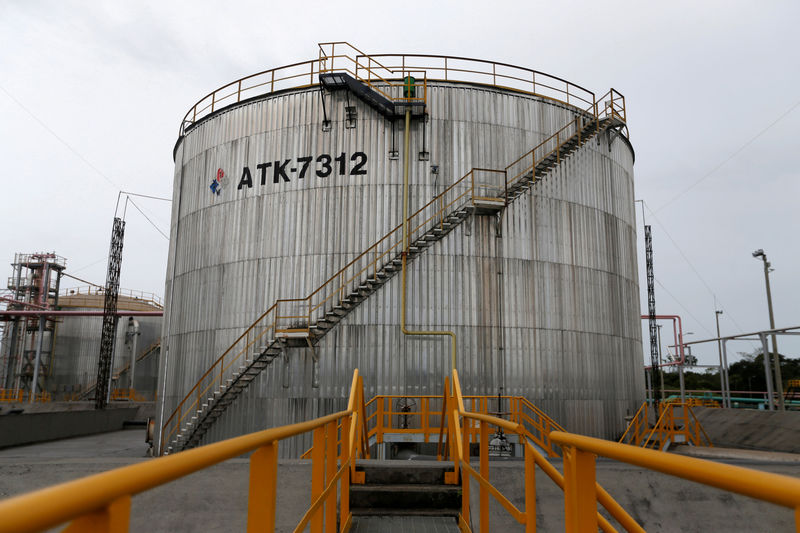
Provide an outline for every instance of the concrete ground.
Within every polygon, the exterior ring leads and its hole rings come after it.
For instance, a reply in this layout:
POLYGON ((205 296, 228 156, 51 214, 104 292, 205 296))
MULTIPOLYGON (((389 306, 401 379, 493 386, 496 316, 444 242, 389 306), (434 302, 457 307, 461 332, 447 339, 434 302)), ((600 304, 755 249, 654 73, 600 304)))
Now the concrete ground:
MULTIPOLYGON (((664 532, 749 531, 794 531, 793 512, 787 509, 623 464, 601 459, 597 463, 597 479, 647 530, 664 532)), ((131 532, 214 532, 246 531, 248 464, 247 459, 235 459, 133 497, 131 532)), ((4 498, 125 465, 148 460, 143 428, 0 450, 0 497, 4 498)), ((307 461, 280 461, 278 477, 278 531, 292 531, 310 501, 310 466, 307 461)), ((696 448, 688 452, 714 455, 720 461, 800 478, 800 461, 792 454, 766 455, 762 452, 730 451, 696 448)), ((540 531, 563 531, 563 494, 541 471, 537 470, 537 523, 540 531)), ((492 462, 490 469, 491 481, 520 508, 524 508, 522 462, 492 462)), ((492 531, 522 531, 501 506, 491 499, 490 522, 492 531)), ((478 486, 473 482, 471 493, 473 526, 478 524, 477 508, 478 486)))

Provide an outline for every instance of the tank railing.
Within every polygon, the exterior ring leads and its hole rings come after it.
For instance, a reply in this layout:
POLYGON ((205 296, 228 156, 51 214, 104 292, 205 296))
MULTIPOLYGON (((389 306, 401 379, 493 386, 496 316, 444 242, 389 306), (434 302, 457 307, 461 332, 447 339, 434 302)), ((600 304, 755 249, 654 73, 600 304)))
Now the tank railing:
POLYGON ((227 376, 232 375, 234 366, 241 361, 244 354, 244 360, 248 360, 259 353, 254 351, 255 347, 262 348, 275 336, 274 312, 277 306, 277 301, 240 335, 206 371, 178 404, 162 426, 161 451, 163 453, 164 447, 180 429, 188 417, 192 416, 202 405, 212 388, 217 388, 224 383, 227 376))
POLYGON ((277 499, 278 448, 281 441, 311 432, 313 443, 311 454, 311 491, 310 504, 294 531, 304 531, 308 526, 312 533, 337 532, 337 515, 343 532, 347 530, 352 519, 349 492, 350 484, 364 482, 364 473, 355 471, 356 459, 369 457, 364 440, 363 382, 359 372, 354 370, 347 410, 299 423, 265 430, 207 445, 178 455, 158 458, 71 481, 5 500, 0 503, 0 533, 23 533, 47 530, 69 521, 66 531, 95 532, 128 531, 133 496, 220 463, 249 453, 249 487, 247 505, 247 531, 274 531, 277 499))
POLYGON ((320 72, 347 72, 357 79, 388 99, 393 101, 410 102, 425 102, 427 97, 427 87, 426 74, 424 70, 411 71, 407 69, 388 69, 370 56, 347 42, 339 41, 340 42, 319 43, 320 72), (408 83, 406 77, 415 73, 422 76, 422 82, 408 83), (421 96, 411 96, 411 87, 422 89, 421 96), (393 81, 399 73, 401 77, 401 84, 393 81), (338 44, 340 52, 337 56, 336 49, 338 44), (336 58, 340 58, 337 69, 336 58), (345 66, 341 66, 344 59, 345 66), (385 88, 389 88, 388 93, 385 88))
MULTIPOLYGON (((509 514, 529 532, 536 532, 536 491, 535 466, 539 466, 565 493, 566 499, 567 471, 563 477, 533 445, 526 437, 524 427, 514 422, 486 414, 469 412, 465 407, 457 372, 454 368, 452 377, 445 379, 445 409, 447 413, 442 429, 447 438, 447 445, 442 448, 454 463, 454 472, 445 474, 445 482, 456 482, 460 481, 462 488, 462 507, 459 519, 459 525, 462 531, 470 531, 470 477, 479 483, 479 531, 485 533, 489 532, 489 494, 493 496, 509 514), (524 494, 525 510, 520 510, 489 481, 489 452, 490 426, 503 429, 507 434, 516 434, 524 447, 524 494), (470 434, 478 432, 479 456, 478 471, 470 463, 470 434)), ((584 488, 593 493, 596 502, 593 510, 595 523, 594 529, 586 529, 581 531, 597 531, 598 526, 605 532, 615 532, 615 528, 596 510, 598 501, 616 521, 628 531, 643 532, 641 527, 595 480, 584 488)), ((567 433, 553 432, 562 435, 572 435, 567 433)))
MULTIPOLYGON (((144 303, 148 303, 163 309, 163 301, 161 297, 154 293, 120 288, 118 294, 121 296, 129 297, 135 300, 140 300, 144 303)), ((59 297, 64 297, 86 295, 105 295, 105 287, 101 286, 88 285, 70 288, 62 288, 59 292, 59 297)))
MULTIPOLYGON (((399 224, 341 268, 307 296, 303 298, 277 300, 271 309, 275 310, 274 320, 270 326, 274 335, 289 336, 310 336, 312 325, 333 307, 347 307, 346 297, 370 279, 369 273, 374 281, 381 269, 399 257, 403 241, 401 233, 403 224, 399 224)), ((408 217, 409 242, 413 243, 427 232, 443 227, 447 217, 459 210, 473 205, 473 179, 475 168, 466 173, 408 217)), ((596 121, 596 127, 600 127, 596 104, 592 105, 589 111, 584 111, 511 165, 530 157, 529 169, 533 169, 554 152, 560 160, 560 150, 565 143, 581 139, 582 129, 591 120, 596 121)), ((248 350, 239 350, 228 365, 224 365, 218 360, 191 390, 187 397, 197 394, 189 410, 184 408, 186 397, 170 417, 182 419, 194 412, 196 406, 202 405, 203 400, 213 384, 213 379, 205 386, 200 385, 212 371, 221 385, 228 369, 248 350)), ((516 183, 508 178, 510 166, 502 170, 482 169, 503 176, 505 189, 516 183)), ((221 359, 243 340, 239 338, 225 353, 221 359)), ((174 434, 178 430, 174 427, 170 434, 174 434)))
MULTIPOLYGON (((178 134, 183 135, 186 128, 203 118, 225 107, 253 97, 269 94, 279 90, 304 88, 319 84, 319 72, 346 71, 378 92, 386 93, 385 87, 394 87, 386 96, 393 100, 410 100, 427 101, 428 85, 431 81, 456 81, 481 84, 536 96, 583 109, 596 103, 594 92, 563 79, 538 71, 503 63, 463 57, 414 54, 366 54, 347 42, 320 43, 319 58, 262 71, 236 80, 219 88, 200 99, 185 115, 178 134), (423 81, 413 84, 423 93, 415 97, 399 95, 392 91, 402 91, 404 84, 395 78, 399 75, 403 77, 410 73, 420 73, 423 81)), ((619 93, 612 90, 611 102, 616 110, 619 105, 619 93)), ((624 118, 624 112, 619 115, 624 118)))
POLYGON ((594 92, 563 79, 539 71, 498 62, 463 57, 419 54, 371 54, 370 59, 383 62, 383 68, 389 71, 404 70, 408 69, 426 71, 429 81, 463 81, 477 83, 543 97, 582 108, 595 103, 594 92))
POLYGON ((754 470, 747 468, 651 450, 568 433, 554 432, 551 437, 564 449, 566 532, 595 531, 598 527, 595 519, 598 500, 594 492, 588 489, 595 481, 595 462, 597 456, 604 457, 731 492, 768 502, 794 510, 796 532, 800 532, 800 480, 787 476, 754 470))

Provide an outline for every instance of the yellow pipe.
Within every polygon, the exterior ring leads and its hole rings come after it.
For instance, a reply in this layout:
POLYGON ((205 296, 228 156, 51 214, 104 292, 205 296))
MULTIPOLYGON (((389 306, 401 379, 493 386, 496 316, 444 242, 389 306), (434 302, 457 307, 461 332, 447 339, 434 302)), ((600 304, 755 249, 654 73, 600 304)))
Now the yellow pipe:
POLYGON ((451 359, 452 369, 456 369, 456 334, 452 331, 412 331, 406 328, 406 299, 407 277, 407 256, 409 244, 408 227, 408 191, 410 123, 411 111, 408 107, 405 114, 404 149, 403 186, 403 210, 402 229, 403 233, 402 266, 401 326, 401 329, 404 335, 408 335, 425 336, 429 335, 440 336, 450 336, 451 340, 451 359))

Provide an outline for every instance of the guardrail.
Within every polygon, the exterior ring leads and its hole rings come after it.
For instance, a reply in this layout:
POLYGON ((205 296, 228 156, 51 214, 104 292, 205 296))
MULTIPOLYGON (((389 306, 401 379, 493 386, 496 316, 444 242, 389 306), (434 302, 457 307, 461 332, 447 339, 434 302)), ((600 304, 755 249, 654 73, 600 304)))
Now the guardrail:
POLYGON ((598 496, 591 488, 595 482, 595 462, 597 455, 743 495, 789 508, 794 510, 796 531, 800 532, 800 479, 719 463, 646 449, 568 433, 554 432, 550 437, 564 449, 565 506, 566 532, 596 531, 598 526, 597 510, 598 496))
MULTIPOLYGON (((30 391, 21 389, 0 389, 0 402, 22 403, 27 402, 30 397, 30 391)), ((34 402, 45 403, 52 401, 52 395, 47 391, 36 393, 34 402)))
POLYGON ((356 369, 353 376, 347 410, 304 422, 275 428, 215 443, 172 456, 163 457, 97 474, 5 500, 0 502, 0 533, 21 533, 41 531, 71 520, 66 532, 119 532, 128 530, 132 496, 211 466, 250 452, 249 488, 247 522, 248 531, 274 531, 276 510, 278 445, 281 440, 313 431, 311 494, 311 504, 295 530, 302 531, 308 525, 313 533, 336 530, 337 511, 345 531, 352 517, 349 506, 349 487, 351 483, 363 483, 363 472, 355 472, 355 459, 368 456, 363 437, 363 381, 356 369))
POLYGON ((454 56, 413 54, 367 54, 345 41, 319 43, 319 58, 269 69, 244 77, 222 86, 203 97, 188 110, 181 123, 179 136, 200 120, 228 106, 253 98, 288 89, 298 89, 318 85, 320 73, 346 72, 391 100, 404 102, 427 101, 429 82, 462 82, 486 85, 531 95, 583 109, 594 106, 598 101, 592 91, 563 79, 540 71, 499 62, 454 56), (402 79, 415 74, 423 78, 413 84, 420 94, 412 97, 403 91, 409 86, 402 79))
MULTIPOLYGON (((367 436, 370 443, 374 437, 376 443, 383 443, 386 433, 421 435, 423 442, 434 442, 441 437, 445 397, 432 395, 378 395, 369 400, 365 406, 367 436)), ((549 434, 553 431, 566 431, 561 426, 545 413, 525 398, 520 396, 499 396, 499 402, 510 409, 501 413, 525 431, 525 437, 535 443, 551 457, 560 457, 560 450, 549 440, 549 434)), ((498 403, 498 396, 486 396, 472 395, 463 397, 467 411, 473 413, 498 415, 498 411, 492 411, 489 405, 498 403)), ((478 442, 479 431, 476 427, 471 429, 469 434, 471 442, 478 442)))
MULTIPOLYGON (((483 533, 489 532, 489 495, 491 494, 516 521, 524 526, 526 532, 536 532, 536 495, 535 466, 539 466, 566 494, 568 470, 563 476, 526 440, 525 429, 518 424, 486 414, 472 413, 466 410, 457 371, 454 368, 452 377, 445 380, 444 393, 446 400, 446 422, 447 450, 454 463, 454 472, 445 479, 456 484, 460 480, 462 487, 462 509, 459 518, 459 526, 462 531, 470 531, 470 477, 479 483, 479 530, 483 533), (517 434, 524 445, 525 485, 524 493, 525 510, 521 510, 489 482, 489 426, 501 428, 507 432, 517 434), (475 470, 470 462, 470 436, 473 426, 479 427, 479 469, 475 470)), ((628 531, 643 532, 643 528, 598 484, 593 481, 582 489, 593 493, 596 502, 592 511, 594 515, 594 528, 580 531, 597 531, 598 525, 605 532, 615 532, 614 527, 596 510, 598 501, 616 521, 628 531)), ((557 444, 561 443, 552 437, 557 434, 571 435, 563 432, 552 432, 549 438, 557 444)))
MULTIPOLYGON (((127 297, 147 303, 159 308, 163 310, 163 299, 155 293, 120 288, 118 295, 127 297)), ((105 296, 105 288, 100 286, 82 286, 77 287, 61 289, 59 293, 59 297, 82 296, 80 295, 105 296)))
POLYGON ((650 421, 656 411, 646 400, 631 420, 626 430, 618 442, 635 446, 650 447, 659 446, 665 443, 676 443, 676 437, 681 437, 681 442, 689 443, 698 446, 713 446, 712 442, 692 410, 693 403, 674 401, 660 403, 658 407, 658 418, 653 425, 650 421))

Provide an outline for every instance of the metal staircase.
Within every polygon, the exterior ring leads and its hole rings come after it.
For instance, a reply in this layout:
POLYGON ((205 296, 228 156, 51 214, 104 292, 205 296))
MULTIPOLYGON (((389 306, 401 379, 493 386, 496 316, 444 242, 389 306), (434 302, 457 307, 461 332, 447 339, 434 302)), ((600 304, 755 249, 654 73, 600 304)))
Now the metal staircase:
MULTIPOLYGON (((198 445, 204 434, 260 373, 291 346, 313 346, 360 304, 384 285, 400 270, 402 245, 401 223, 363 252, 305 298, 279 300, 255 321, 207 371, 162 425, 161 452, 168 454, 198 445)), ((588 110, 580 111, 563 127, 504 169, 472 169, 409 217, 409 246, 407 260, 412 261, 471 216, 496 214, 525 193, 563 161, 604 130, 625 128, 624 97, 612 89, 588 110)))

